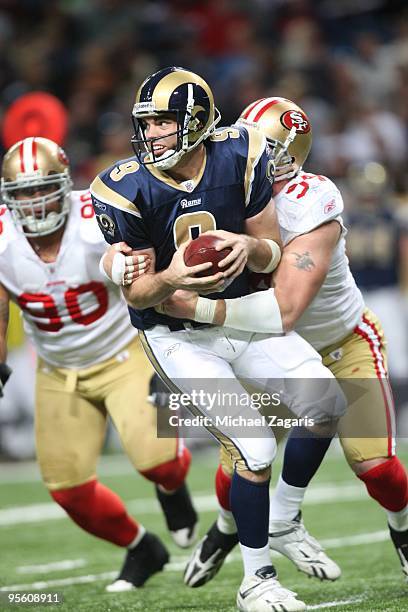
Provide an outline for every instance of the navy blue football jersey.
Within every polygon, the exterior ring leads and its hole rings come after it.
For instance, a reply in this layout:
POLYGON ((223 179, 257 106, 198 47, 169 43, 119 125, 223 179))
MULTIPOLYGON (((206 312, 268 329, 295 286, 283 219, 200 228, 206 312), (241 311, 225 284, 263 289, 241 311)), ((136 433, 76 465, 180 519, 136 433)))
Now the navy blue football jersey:
MULTIPOLYGON (((156 254, 156 272, 168 267, 177 248, 185 241, 209 230, 221 229, 236 233, 243 233, 245 229, 245 220, 261 212, 272 198, 272 185, 266 178, 269 174, 270 165, 264 137, 255 129, 241 126, 233 126, 217 130, 205 143, 206 158, 200 173, 193 179, 178 183, 167 174, 151 166, 140 165, 134 157, 119 162, 101 173, 92 183, 91 190, 94 208, 99 225, 108 243, 124 241, 134 249, 153 247, 156 254)), ((158 313, 152 308, 141 310, 129 308, 132 323, 139 329, 146 329, 157 324, 175 324, 181 321, 158 313)), ((240 297, 250 292, 247 269, 221 295, 226 298, 240 297)), ((209 296, 216 298, 219 294, 209 296)))

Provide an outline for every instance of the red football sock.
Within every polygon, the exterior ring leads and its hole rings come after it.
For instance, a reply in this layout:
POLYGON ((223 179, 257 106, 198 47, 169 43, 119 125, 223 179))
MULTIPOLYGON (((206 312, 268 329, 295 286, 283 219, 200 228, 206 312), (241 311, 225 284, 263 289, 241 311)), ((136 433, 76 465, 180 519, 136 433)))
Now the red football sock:
POLYGON ((67 513, 73 521, 86 531, 103 539, 123 547, 128 546, 138 534, 139 526, 128 514, 122 501, 116 494, 95 479, 84 484, 69 489, 50 491, 51 496, 67 513))
POLYGON ((230 492, 232 479, 223 470, 221 465, 219 465, 215 477, 215 486, 217 498, 220 506, 226 510, 231 511, 230 500, 230 492))
POLYGON ((396 456, 395 456, 376 466, 364 473, 358 476, 366 485, 369 495, 377 501, 382 507, 393 512, 398 512, 405 508, 408 502, 408 484, 406 471, 404 467, 396 456))

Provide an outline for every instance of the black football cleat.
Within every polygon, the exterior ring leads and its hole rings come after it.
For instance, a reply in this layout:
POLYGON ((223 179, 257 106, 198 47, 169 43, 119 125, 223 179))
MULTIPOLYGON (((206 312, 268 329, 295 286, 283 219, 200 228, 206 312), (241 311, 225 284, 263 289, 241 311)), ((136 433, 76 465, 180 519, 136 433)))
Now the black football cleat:
POLYGON ((198 530, 198 517, 193 505, 187 485, 184 483, 181 487, 174 492, 169 494, 163 493, 157 485, 155 487, 157 497, 164 514, 167 526, 175 543, 181 548, 188 548, 196 541, 198 530))
POLYGON ((184 583, 193 588, 202 586, 211 580, 218 572, 221 568, 227 556, 238 543, 238 538, 237 534, 226 535, 218 529, 216 521, 207 533, 197 546, 185 569, 184 576, 184 583))
POLYGON ((153 534, 146 532, 139 544, 133 549, 128 550, 125 560, 119 575, 115 581, 106 587, 107 592, 119 592, 133 590, 131 589, 142 587, 149 577, 162 570, 164 566, 169 560, 169 553, 158 537, 153 534))
POLYGON ((396 550, 399 557, 405 579, 408 583, 408 530, 402 531, 398 531, 389 526, 391 538, 396 550))

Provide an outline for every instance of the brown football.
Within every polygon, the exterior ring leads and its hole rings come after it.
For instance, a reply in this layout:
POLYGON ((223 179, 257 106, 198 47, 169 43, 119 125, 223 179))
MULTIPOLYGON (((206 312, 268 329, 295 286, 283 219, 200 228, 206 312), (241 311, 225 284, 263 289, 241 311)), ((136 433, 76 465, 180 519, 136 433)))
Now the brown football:
POLYGON ((200 264, 208 262, 213 263, 212 267, 198 274, 197 277, 201 277, 210 276, 222 270, 218 267, 218 263, 226 257, 230 253, 232 249, 228 247, 216 252, 216 247, 222 240, 215 236, 202 234, 190 243, 186 249, 184 255, 184 261, 187 266, 191 267, 200 264))

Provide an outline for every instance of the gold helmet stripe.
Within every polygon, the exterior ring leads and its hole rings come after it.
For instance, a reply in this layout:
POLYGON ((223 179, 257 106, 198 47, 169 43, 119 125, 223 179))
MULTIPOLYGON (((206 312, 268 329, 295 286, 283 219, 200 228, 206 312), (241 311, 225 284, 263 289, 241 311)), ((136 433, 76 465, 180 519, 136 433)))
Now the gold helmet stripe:
POLYGON ((111 189, 98 177, 96 177, 90 187, 91 194, 96 198, 101 201, 114 207, 129 213, 139 218, 142 218, 140 212, 133 202, 130 201, 121 195, 111 189))
POLYGON ((245 194, 245 202, 247 206, 249 203, 254 175, 254 171, 260 157, 265 149, 266 143, 265 136, 256 128, 249 126, 245 126, 249 136, 247 160, 244 182, 245 194))
POLYGON ((208 95, 210 100, 210 108, 212 108, 214 104, 213 96, 211 91, 205 81, 192 72, 184 71, 177 71, 171 72, 165 76, 163 78, 156 86, 152 96, 152 100, 157 110, 169 108, 169 101, 172 94, 177 87, 183 84, 195 83, 201 86, 208 95))

